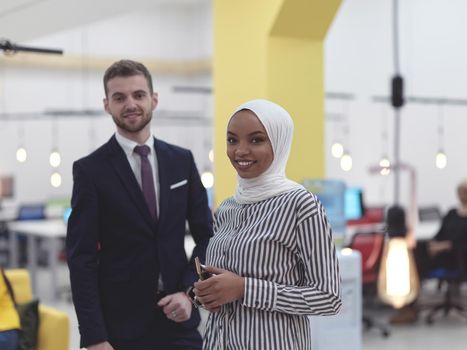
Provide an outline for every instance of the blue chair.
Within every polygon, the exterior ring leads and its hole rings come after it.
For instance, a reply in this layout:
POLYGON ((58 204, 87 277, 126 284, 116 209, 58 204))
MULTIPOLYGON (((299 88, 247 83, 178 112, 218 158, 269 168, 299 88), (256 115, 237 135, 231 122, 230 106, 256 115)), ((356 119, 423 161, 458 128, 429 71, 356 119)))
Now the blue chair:
POLYGON ((46 208, 45 204, 29 204, 25 205, 21 205, 18 210, 17 219, 18 220, 38 220, 45 219, 46 217, 46 208))
POLYGON ((446 317, 452 311, 454 311, 467 320, 467 311, 459 301, 460 297, 460 284, 467 280, 467 275, 465 267, 463 254, 457 253, 456 256, 458 263, 458 269, 436 268, 429 272, 427 278, 434 278, 438 280, 438 291, 445 287, 443 301, 431 307, 425 319, 426 323, 430 325, 434 323, 436 317, 440 312, 446 317))

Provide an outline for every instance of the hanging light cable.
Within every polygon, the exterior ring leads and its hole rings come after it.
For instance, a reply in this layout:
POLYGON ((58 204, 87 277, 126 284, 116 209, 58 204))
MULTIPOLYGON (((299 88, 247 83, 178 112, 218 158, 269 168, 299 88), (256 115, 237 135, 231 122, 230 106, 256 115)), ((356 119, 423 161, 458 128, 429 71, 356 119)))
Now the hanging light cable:
MULTIPOLYGON (((414 260, 412 251, 408 244, 413 235, 413 231, 408 234, 405 218, 405 211, 398 205, 399 199, 399 185, 401 165, 399 154, 400 150, 399 146, 400 140, 400 108, 404 105, 403 84, 403 79, 399 72, 398 12, 398 0, 393 0, 393 34, 395 74, 392 79, 391 94, 391 103, 395 110, 394 135, 394 198, 395 204, 388 210, 386 220, 389 239, 386 243, 384 253, 381 261, 378 279, 378 294, 381 299, 396 308, 401 308, 414 300, 418 294, 419 288, 419 282, 417 272, 414 265, 414 260)), ((413 203, 416 203, 415 190, 415 172, 412 170, 412 185, 413 191, 411 197, 413 203)), ((416 205, 412 203, 410 214, 412 229, 415 218, 416 205)))
POLYGON ((349 119, 348 110, 348 102, 346 102, 344 108, 345 113, 343 113, 344 117, 344 124, 343 129, 345 142, 347 146, 348 147, 343 149, 343 153, 340 159, 340 166, 342 170, 347 172, 351 170, 353 166, 353 160, 349 150, 350 139, 349 122, 348 117, 349 119))
POLYGON ((340 133, 343 134, 343 126, 341 125, 343 122, 344 117, 345 119, 344 113, 339 114, 341 115, 336 115, 333 121, 335 133, 335 136, 331 146, 331 153, 334 158, 338 159, 342 157, 344 153, 344 147, 342 143, 342 134, 341 136, 337 135, 340 133))
POLYGON ((447 165, 447 157, 444 151, 444 119, 443 110, 444 106, 441 102, 438 106, 438 145, 439 145, 437 153, 435 159, 435 164, 438 169, 444 169, 447 165))
POLYGON ((59 167, 61 163, 61 156, 57 146, 58 142, 58 134, 57 119, 54 117, 52 121, 52 141, 53 143, 51 152, 49 156, 49 162, 52 167, 55 168, 59 167))
POLYGON ((58 149, 58 130, 57 119, 55 116, 52 121, 52 140, 53 144, 52 146, 52 150, 49 156, 49 162, 51 166, 56 169, 52 173, 50 179, 50 184, 55 188, 61 187, 62 182, 62 178, 58 168, 61 163, 61 157, 60 153, 58 149))
MULTIPOLYGON (((84 113, 91 110, 89 103, 89 90, 90 92, 89 84, 90 77, 89 70, 89 66, 88 33, 87 29, 86 27, 81 30, 81 69, 81 85, 82 94, 81 92, 82 102, 82 110, 84 113)), ((89 152, 95 151, 97 143, 96 126, 94 115, 93 117, 92 113, 89 118, 89 129, 88 133, 89 139, 89 152)))
POLYGON ((387 118, 388 120, 387 115, 385 107, 386 107, 383 103, 382 106, 382 111, 383 117, 381 122, 382 128, 381 126, 382 151, 382 155, 379 162, 379 165, 381 169, 380 172, 381 175, 389 175, 391 171, 391 163, 388 156, 388 134, 387 129, 388 131, 387 123, 388 125, 387 118))
POLYGON ((16 151, 16 157, 17 161, 21 163, 26 162, 27 158, 27 151, 24 145, 24 127, 25 126, 21 125, 18 128, 18 135, 19 145, 16 151))

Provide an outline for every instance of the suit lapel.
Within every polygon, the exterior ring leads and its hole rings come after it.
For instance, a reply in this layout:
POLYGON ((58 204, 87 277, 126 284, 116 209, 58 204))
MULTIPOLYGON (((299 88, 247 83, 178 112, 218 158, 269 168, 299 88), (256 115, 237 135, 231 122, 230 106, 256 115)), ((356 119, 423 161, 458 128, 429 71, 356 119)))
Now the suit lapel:
POLYGON ((154 229, 155 223, 150 214, 148 209, 142 192, 128 161, 125 153, 114 136, 107 142, 109 153, 109 159, 117 174, 125 189, 147 223, 154 229))
POLYGON ((159 191, 159 209, 158 226, 163 227, 167 214, 170 193, 169 192, 169 158, 165 144, 161 143, 155 138, 154 145, 156 152, 158 167, 159 191))

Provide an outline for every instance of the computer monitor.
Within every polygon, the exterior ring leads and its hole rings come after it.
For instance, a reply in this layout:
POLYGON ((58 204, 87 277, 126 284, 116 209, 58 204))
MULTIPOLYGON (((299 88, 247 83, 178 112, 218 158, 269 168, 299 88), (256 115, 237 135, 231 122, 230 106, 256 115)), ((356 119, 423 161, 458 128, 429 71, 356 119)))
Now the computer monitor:
POLYGON ((347 187, 345 191, 344 206, 344 211, 346 220, 356 220, 361 219, 364 215, 363 192, 361 188, 355 187, 347 187))

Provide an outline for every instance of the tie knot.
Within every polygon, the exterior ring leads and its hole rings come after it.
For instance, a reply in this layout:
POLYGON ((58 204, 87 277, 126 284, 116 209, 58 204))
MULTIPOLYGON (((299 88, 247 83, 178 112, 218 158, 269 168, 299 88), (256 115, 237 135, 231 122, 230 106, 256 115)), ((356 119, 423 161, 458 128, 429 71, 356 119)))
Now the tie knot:
POLYGON ((150 152, 150 147, 146 145, 140 145, 136 146, 135 145, 134 151, 141 156, 146 157, 147 157, 150 152))

